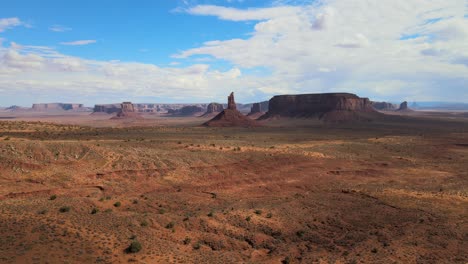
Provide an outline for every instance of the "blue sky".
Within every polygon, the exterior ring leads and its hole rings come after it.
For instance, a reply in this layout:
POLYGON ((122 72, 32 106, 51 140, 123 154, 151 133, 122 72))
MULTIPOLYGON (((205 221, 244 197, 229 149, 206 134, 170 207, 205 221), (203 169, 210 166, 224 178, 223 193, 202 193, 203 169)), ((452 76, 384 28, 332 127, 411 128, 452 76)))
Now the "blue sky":
POLYGON ((218 0, 100 1, 16 0, 1 3, 0 16, 0 105, 27 105, 37 102, 79 102, 88 105, 129 100, 137 102, 197 102, 224 101, 229 91, 235 91, 238 101, 251 102, 269 99, 272 95, 289 93, 350 92, 376 100, 399 101, 467 101, 468 95, 468 24, 466 2, 462 0, 435 0, 423 6, 418 0, 399 0, 374 3, 363 0, 278 0, 274 1, 240 0, 218 0))

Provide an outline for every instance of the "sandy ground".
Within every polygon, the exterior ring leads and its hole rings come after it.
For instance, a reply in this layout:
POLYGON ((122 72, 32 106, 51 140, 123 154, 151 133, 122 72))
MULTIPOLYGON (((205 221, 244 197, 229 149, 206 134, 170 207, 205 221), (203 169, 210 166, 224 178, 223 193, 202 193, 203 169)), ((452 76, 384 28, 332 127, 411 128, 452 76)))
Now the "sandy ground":
POLYGON ((468 122, 465 118, 408 117, 358 124, 325 124, 304 120, 273 120, 265 127, 251 128, 208 128, 197 126, 207 120, 198 117, 182 118, 148 117, 143 121, 110 121, 108 116, 90 116, 86 114, 18 116, 0 122, 0 263, 374 263, 468 263, 468 122), (125 249, 134 241, 140 242, 143 248, 137 253, 128 253, 125 249))

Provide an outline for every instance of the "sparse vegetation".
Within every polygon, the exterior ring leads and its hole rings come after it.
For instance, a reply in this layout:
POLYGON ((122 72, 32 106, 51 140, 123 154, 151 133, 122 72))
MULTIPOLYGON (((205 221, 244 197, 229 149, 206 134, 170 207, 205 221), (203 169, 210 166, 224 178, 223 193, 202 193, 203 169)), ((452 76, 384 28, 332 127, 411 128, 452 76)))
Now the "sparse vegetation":
POLYGON ((133 240, 129 246, 126 251, 128 252, 126 253, 137 253, 142 250, 142 246, 140 242, 136 240, 134 240, 134 242, 133 240))
POLYGON ((63 213, 68 212, 72 209, 71 208, 70 206, 64 206, 59 208, 59 212, 63 213))

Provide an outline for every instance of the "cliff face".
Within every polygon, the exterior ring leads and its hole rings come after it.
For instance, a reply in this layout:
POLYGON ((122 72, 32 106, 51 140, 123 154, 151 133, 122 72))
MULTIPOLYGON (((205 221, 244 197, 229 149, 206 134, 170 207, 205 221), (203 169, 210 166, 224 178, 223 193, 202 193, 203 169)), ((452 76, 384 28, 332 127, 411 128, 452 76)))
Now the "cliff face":
POLYGON ((353 94, 343 93, 331 93, 329 94, 314 94, 292 95, 282 95, 273 97, 269 103, 269 115, 277 115, 289 117, 304 116, 318 116, 327 112, 334 111, 357 111, 370 112, 374 111, 371 103, 368 98, 361 98, 353 94))
POLYGON ((192 106, 185 106, 179 109, 174 110, 170 109, 168 110, 168 114, 180 116, 191 116, 199 114, 205 110, 201 107, 194 105, 190 105, 192 106))
POLYGON ((377 113, 368 98, 361 98, 353 94, 345 93, 326 93, 322 94, 281 95, 275 96, 269 101, 269 111, 262 119, 273 117, 297 117, 316 118, 323 119, 327 121, 343 121, 360 119, 359 114, 366 114, 377 113))
POLYGON ((143 118, 140 114, 136 112, 134 105, 130 102, 124 102, 121 104, 120 111, 116 116, 115 116, 110 119, 143 119, 143 118))
POLYGON ((206 114, 208 114, 220 112, 224 110, 224 108, 222 104, 216 103, 210 103, 207 108, 206 114))
POLYGON ((384 111, 393 111, 397 109, 396 105, 393 104, 388 102, 372 102, 372 107, 373 105, 374 109, 384 111))

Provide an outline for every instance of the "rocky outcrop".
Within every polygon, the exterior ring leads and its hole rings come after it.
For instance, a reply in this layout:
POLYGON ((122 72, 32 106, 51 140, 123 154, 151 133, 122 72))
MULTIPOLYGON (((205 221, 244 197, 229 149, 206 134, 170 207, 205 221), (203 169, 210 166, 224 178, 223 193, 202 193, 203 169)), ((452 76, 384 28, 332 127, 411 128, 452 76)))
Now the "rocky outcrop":
POLYGON ((409 110, 409 109, 407 101, 405 101, 401 103, 399 108, 398 111, 405 111, 409 110))
POLYGON ((83 104, 63 103, 39 103, 37 104, 33 104, 32 106, 32 110, 41 112, 46 111, 61 111, 74 110, 78 110, 81 108, 83 108, 83 104))
POLYGON ((204 111, 205 110, 201 107, 193 105, 189 105, 191 106, 185 106, 179 109, 169 109, 167 113, 175 116, 191 116, 198 115, 204 111))
POLYGON ((119 104, 107 104, 103 105, 95 105, 94 108, 94 113, 104 113, 111 114, 120 112, 121 108, 121 105, 119 104))
POLYGON ((231 93, 228 97, 228 108, 224 110, 217 115, 209 121, 202 125, 213 127, 232 127, 236 126, 243 127, 249 127, 258 126, 257 122, 245 116, 237 110, 234 98, 234 93, 231 93))
POLYGON ((110 119, 143 119, 143 118, 140 114, 136 112, 134 105, 130 102, 124 102, 121 104, 120 111, 117 113, 118 114, 110 119))
POLYGON ((222 104, 216 103, 210 103, 207 107, 206 112, 201 116, 204 117, 213 117, 224 110, 224 106, 222 104))
POLYGON ((281 95, 275 96, 269 101, 269 112, 262 117, 262 119, 277 117, 311 118, 317 118, 326 121, 336 121, 369 120, 370 116, 378 113, 372 106, 371 101, 367 98, 361 98, 356 95, 348 93, 325 93, 322 94, 281 95))
POLYGON ((371 102, 374 109, 381 111, 393 111, 397 110, 397 106, 394 104, 387 102, 371 102))
POLYGON ((224 109, 223 105, 218 103, 210 103, 207 108, 206 113, 206 114, 217 113, 222 112, 224 109))
POLYGON ((253 104, 249 113, 247 116, 253 119, 256 119, 264 115, 265 113, 262 108, 262 104, 260 103, 253 103, 253 104))
POLYGON ((232 110, 237 110, 237 108, 234 98, 234 93, 232 92, 228 97, 228 104, 227 109, 232 110))

